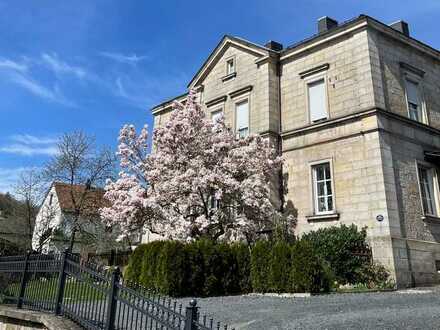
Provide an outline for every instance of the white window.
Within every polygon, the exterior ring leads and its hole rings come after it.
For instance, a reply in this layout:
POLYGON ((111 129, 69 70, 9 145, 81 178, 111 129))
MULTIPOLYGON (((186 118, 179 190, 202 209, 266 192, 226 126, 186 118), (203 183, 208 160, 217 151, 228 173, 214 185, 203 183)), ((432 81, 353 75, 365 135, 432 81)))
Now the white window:
POLYGON ((421 122, 425 122, 423 112, 422 104, 421 100, 419 87, 419 83, 412 80, 406 79, 405 81, 406 87, 407 105, 408 107, 409 117, 414 120, 421 122))
POLYGON ((211 112, 211 119, 214 124, 218 123, 217 122, 223 115, 222 109, 217 109, 219 110, 215 110, 211 112))
POLYGON ((313 191, 314 203, 314 208, 315 214, 321 214, 332 213, 334 210, 334 197, 332 185, 331 169, 330 162, 326 162, 318 164, 312 166, 313 191))
POLYGON ((235 72, 235 63, 234 58, 232 58, 226 61, 226 72, 227 70, 226 74, 228 75, 231 74, 235 72))
POLYGON ((310 117, 310 121, 313 122, 327 118, 326 94, 325 87, 325 82, 324 78, 311 82, 307 83, 308 93, 308 101, 310 117))
POLYGON ((434 168, 427 167, 418 165, 418 171, 419 185, 423 211, 425 215, 438 216, 438 187, 437 174, 434 168))
POLYGON ((236 104, 236 131, 238 135, 240 138, 247 137, 249 134, 249 106, 248 99, 244 101, 236 104))

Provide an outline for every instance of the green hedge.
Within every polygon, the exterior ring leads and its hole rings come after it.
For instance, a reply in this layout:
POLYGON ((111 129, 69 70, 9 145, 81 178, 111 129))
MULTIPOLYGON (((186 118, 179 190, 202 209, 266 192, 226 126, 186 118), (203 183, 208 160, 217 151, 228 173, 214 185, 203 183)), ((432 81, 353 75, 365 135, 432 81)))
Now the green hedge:
POLYGON ((366 229, 359 230, 355 225, 346 226, 342 225, 316 230, 305 235, 301 238, 310 242, 318 255, 327 262, 329 266, 335 274, 335 278, 340 284, 355 283, 363 280, 359 273, 359 269, 368 262, 365 258, 354 254, 355 251, 362 250, 369 250, 366 240, 366 229))
POLYGON ((342 283, 375 283, 377 277, 383 283, 387 272, 382 269, 370 269, 368 261, 352 253, 357 249, 368 249, 365 230, 358 231, 356 226, 342 226, 319 230, 305 235, 295 242, 259 240, 251 247, 242 243, 226 244, 203 240, 186 244, 174 241, 158 241, 139 246, 132 255, 125 273, 126 279, 140 283, 146 287, 170 296, 214 296, 240 294, 252 292, 274 292, 278 293, 289 292, 328 292, 335 279, 342 283))

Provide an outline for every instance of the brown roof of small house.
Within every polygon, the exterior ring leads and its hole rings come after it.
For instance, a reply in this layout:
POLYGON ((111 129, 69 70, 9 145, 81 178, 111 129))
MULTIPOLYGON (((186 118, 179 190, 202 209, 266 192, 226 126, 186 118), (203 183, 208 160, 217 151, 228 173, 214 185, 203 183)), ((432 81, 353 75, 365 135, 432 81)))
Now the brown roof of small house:
POLYGON ((92 187, 87 190, 86 185, 70 184, 55 182, 54 185, 60 208, 64 212, 75 212, 75 202, 78 206, 82 200, 81 212, 84 214, 93 215, 99 215, 100 208, 110 205, 110 202, 104 198, 105 191, 102 188, 92 187))

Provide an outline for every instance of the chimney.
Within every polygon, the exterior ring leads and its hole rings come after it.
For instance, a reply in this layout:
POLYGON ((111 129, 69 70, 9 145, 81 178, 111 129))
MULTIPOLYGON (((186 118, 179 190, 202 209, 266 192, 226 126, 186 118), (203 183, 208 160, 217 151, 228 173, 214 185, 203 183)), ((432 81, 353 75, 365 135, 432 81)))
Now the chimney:
POLYGON ((282 44, 272 40, 269 40, 265 45, 265 47, 275 51, 281 51, 283 49, 283 45, 282 44))
POLYGON ((325 16, 323 17, 318 19, 318 33, 320 34, 325 32, 338 26, 338 22, 335 20, 327 16, 325 16))
POLYGON ((398 21, 393 23, 389 25, 389 26, 398 31, 402 33, 406 36, 408 37, 410 36, 408 23, 402 20, 400 20, 398 21))

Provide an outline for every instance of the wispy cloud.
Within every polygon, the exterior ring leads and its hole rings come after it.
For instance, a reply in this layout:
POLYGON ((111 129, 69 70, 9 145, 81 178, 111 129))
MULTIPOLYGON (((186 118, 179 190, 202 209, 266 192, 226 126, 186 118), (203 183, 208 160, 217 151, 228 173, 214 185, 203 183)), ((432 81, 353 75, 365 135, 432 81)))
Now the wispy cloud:
POLYGON ((8 59, 4 59, 0 58, 0 68, 5 69, 12 70, 17 72, 21 72, 23 73, 27 71, 28 70, 28 66, 26 64, 15 61, 8 59))
POLYGON ((128 64, 132 64, 132 65, 136 64, 141 61, 148 59, 148 56, 144 55, 139 56, 135 54, 131 54, 129 55, 113 52, 100 52, 100 55, 120 63, 128 64))
POLYGON ((51 88, 45 86, 28 75, 16 73, 11 75, 10 79, 12 82, 38 97, 42 98, 48 101, 61 104, 70 107, 76 107, 75 103, 65 98, 62 94, 60 90, 56 84, 53 88, 51 88))
POLYGON ((7 192, 12 193, 14 192, 14 187, 17 183, 22 173, 31 170, 31 169, 38 170, 38 168, 34 167, 18 167, 16 168, 0 168, 0 192, 5 193, 7 192))
POLYGON ((58 149, 56 144, 58 140, 54 137, 42 136, 37 136, 26 134, 18 134, 10 136, 8 139, 9 143, 0 147, 0 152, 19 155, 22 156, 33 156, 37 155, 44 156, 52 156, 58 154, 58 149))
POLYGON ((143 92, 136 91, 128 92, 125 86, 121 77, 118 77, 115 81, 115 87, 112 92, 117 96, 123 99, 133 106, 138 108, 145 109, 148 104, 151 104, 151 98, 147 97, 147 93, 143 92))
POLYGON ((84 79, 87 75, 87 71, 84 68, 66 63, 66 62, 61 60, 56 53, 50 54, 44 52, 41 56, 44 63, 48 65, 53 72, 58 75, 65 74, 71 74, 75 76, 80 79, 84 79))
POLYGON ((28 134, 17 134, 10 136, 10 140, 26 144, 53 144, 58 142, 58 138, 54 137, 49 137, 43 136, 41 137, 28 134))

